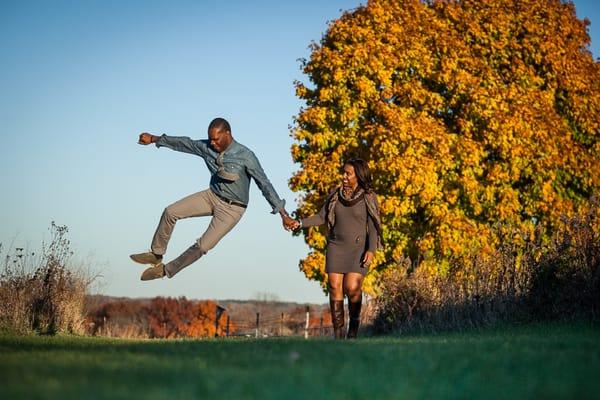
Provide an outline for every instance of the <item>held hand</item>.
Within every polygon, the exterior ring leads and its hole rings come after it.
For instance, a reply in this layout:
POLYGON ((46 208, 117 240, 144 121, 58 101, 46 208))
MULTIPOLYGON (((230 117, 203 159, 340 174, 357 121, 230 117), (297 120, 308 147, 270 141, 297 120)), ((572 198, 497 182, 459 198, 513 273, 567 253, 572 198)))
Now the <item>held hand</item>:
POLYGON ((153 137, 155 136, 149 133, 145 132, 143 133, 141 133, 139 137, 138 144, 144 145, 148 145, 152 143, 153 143, 153 137))
POLYGON ((299 221, 295 220, 293 220, 293 222, 290 227, 291 230, 295 231, 301 228, 301 223, 299 221))
POLYGON ((282 223, 285 230, 288 231, 292 229, 294 229, 293 228, 297 222, 288 215, 282 215, 282 223))
POLYGON ((368 268, 372 261, 374 257, 374 253, 370 251, 367 251, 364 256, 362 263, 363 265, 361 266, 368 268))

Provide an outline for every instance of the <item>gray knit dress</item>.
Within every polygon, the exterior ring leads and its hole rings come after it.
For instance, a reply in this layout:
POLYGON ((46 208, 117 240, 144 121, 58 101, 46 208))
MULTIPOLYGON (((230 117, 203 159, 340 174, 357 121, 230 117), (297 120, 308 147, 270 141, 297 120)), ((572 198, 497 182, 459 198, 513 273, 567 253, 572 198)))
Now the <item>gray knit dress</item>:
MULTIPOLYGON (((374 223, 368 215, 364 197, 355 202, 337 201, 334 208, 335 216, 335 224, 328 234, 328 239, 326 251, 326 273, 344 273, 355 272, 364 275, 368 272, 368 268, 363 265, 362 261, 366 251, 376 252, 377 246, 377 233, 374 223)), ((327 204, 325 204, 319 213, 301 220, 302 226, 305 227, 322 225, 326 223, 327 204)))

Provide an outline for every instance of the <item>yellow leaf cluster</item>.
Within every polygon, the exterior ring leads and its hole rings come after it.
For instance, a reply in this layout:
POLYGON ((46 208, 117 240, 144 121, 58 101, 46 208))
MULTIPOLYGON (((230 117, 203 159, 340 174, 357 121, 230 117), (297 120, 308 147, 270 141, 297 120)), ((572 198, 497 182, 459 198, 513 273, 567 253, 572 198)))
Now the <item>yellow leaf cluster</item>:
MULTIPOLYGON (((549 236, 563 217, 579 212, 600 188, 600 67, 589 51, 588 21, 577 20, 573 4, 555 0, 463 0, 459 1, 373 0, 335 20, 302 66, 311 83, 296 83, 296 95, 307 104, 294 119, 292 155, 299 168, 290 180, 290 187, 301 194, 298 215, 312 214, 322 206, 328 192, 340 183, 339 171, 344 159, 359 156, 369 161, 381 206, 385 246, 366 282, 367 289, 375 291, 379 272, 396 264, 404 255, 434 275, 448 270, 450 260, 476 248, 482 255, 491 254, 499 242, 496 226, 504 225, 527 231, 542 226, 549 236)), ((313 251, 299 264, 308 278, 325 282, 324 261, 326 234, 323 229, 308 229, 304 238, 313 251)))

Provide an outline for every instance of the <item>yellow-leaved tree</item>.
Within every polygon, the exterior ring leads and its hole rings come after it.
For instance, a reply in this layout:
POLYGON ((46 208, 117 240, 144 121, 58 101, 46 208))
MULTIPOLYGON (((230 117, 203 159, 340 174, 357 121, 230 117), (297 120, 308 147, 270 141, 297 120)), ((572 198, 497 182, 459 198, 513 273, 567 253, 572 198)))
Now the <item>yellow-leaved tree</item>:
MULTIPOLYGON (((385 248, 378 254, 365 283, 366 291, 373 291, 381 272, 408 255, 414 267, 429 269, 431 274, 445 274, 451 266, 449 260, 476 248, 481 255, 490 254, 499 245, 498 231, 507 225, 532 234, 538 225, 549 235, 562 218, 578 212, 599 189, 600 176, 600 66, 589 51, 588 21, 577 20, 573 3, 556 0, 372 0, 332 21, 320 43, 313 43, 310 58, 301 65, 310 82, 296 82, 296 95, 306 103, 294 120, 292 155, 299 168, 290 181, 290 187, 301 194, 298 215, 314 214, 322 206, 329 191, 340 183, 340 169, 345 158, 359 156, 367 160, 374 176, 374 186, 380 200, 385 248)), ((309 228, 303 232, 311 251, 299 264, 308 278, 320 281, 325 289, 324 256, 326 241, 324 228, 309 228)))

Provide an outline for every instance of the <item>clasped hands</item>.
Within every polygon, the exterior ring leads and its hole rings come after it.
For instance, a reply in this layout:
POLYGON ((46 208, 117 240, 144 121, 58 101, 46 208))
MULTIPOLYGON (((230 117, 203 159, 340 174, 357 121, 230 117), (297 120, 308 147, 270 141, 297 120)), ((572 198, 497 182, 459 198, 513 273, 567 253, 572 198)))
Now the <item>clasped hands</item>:
MULTIPOLYGON (((283 226, 286 231, 295 231, 301 228, 301 222, 292 218, 286 213, 284 215, 283 212, 281 216, 282 218, 282 222, 283 226)), ((374 253, 370 251, 366 251, 363 257, 361 266, 364 268, 368 268, 372 262, 374 258, 374 253)))
POLYGON ((301 225, 300 222, 292 218, 288 215, 282 215, 282 222, 283 226, 286 231, 294 231, 300 228, 301 225))

